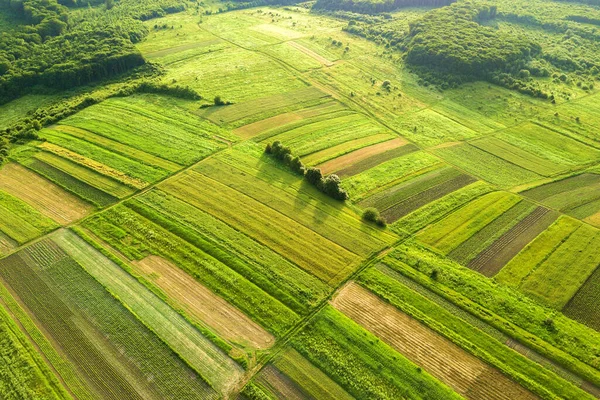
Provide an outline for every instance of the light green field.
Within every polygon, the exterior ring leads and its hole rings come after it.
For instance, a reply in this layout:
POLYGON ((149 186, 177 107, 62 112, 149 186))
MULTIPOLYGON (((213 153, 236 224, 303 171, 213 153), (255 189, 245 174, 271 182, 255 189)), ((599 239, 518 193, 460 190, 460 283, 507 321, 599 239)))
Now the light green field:
POLYGON ((510 163, 498 157, 465 143, 449 147, 445 147, 434 150, 434 153, 448 162, 494 185, 504 188, 508 188, 536 181, 542 178, 540 175, 510 163))
POLYGON ((403 136, 420 145, 427 147, 435 146, 444 143, 461 141, 473 138, 479 136, 482 132, 475 131, 458 122, 430 109, 426 109, 421 111, 409 114, 400 120, 398 127, 401 131, 403 136))
POLYGON ((429 226, 423 231, 416 236, 419 240, 439 250, 444 254, 448 254, 461 244, 513 206, 520 201, 519 196, 504 192, 494 192, 477 199, 435 224, 429 226))
POLYGON ((282 61, 299 71, 303 72, 315 69, 321 68, 322 64, 314 58, 290 44, 290 42, 283 43, 264 48, 264 51, 268 54, 282 61))
POLYGON ((2 105, 0 105, 0 129, 5 128, 17 122, 26 116, 28 112, 33 111, 40 107, 42 107, 56 101, 57 97, 45 95, 27 95, 2 105))
POLYGON ((0 191, 0 231, 19 244, 22 244, 46 233, 58 227, 56 223, 23 201, 3 191, 0 191))
POLYGON ((348 191, 350 198, 356 201, 373 194, 376 191, 383 189, 386 185, 390 185, 403 179, 412 174, 417 174, 421 171, 425 171, 432 168, 437 164, 442 163, 439 159, 429 154, 422 152, 415 152, 386 162, 343 181, 344 188, 348 191))

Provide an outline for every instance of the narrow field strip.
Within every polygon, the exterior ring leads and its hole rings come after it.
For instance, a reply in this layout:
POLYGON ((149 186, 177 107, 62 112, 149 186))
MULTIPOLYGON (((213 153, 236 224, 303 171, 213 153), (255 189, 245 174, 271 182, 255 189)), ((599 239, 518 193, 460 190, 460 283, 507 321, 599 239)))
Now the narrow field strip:
POLYGON ((254 381, 261 389, 276 399, 297 400, 312 400, 310 396, 303 392, 303 390, 284 374, 271 364, 269 364, 260 371, 254 381))
POLYGON ((588 279, 585 283, 571 299, 563 309, 562 311, 566 316, 586 325, 600 332, 600 308, 597 306, 600 302, 600 270, 598 267, 593 274, 588 279))
POLYGON ((195 172, 188 172, 160 185, 161 189, 209 213, 271 248, 324 281, 334 285, 336 281, 341 281, 344 277, 337 277, 340 272, 353 268, 357 265, 358 259, 355 255, 287 217, 252 199, 226 186, 195 172))
POLYGON ((302 157, 303 163, 307 165, 314 165, 320 169, 321 169, 324 174, 330 174, 333 171, 327 171, 321 167, 321 163, 326 162, 356 151, 360 149, 385 142, 392 141, 396 135, 384 133, 357 139, 354 139, 326 149, 309 154, 302 157))
POLYGON ((66 191, 76 196, 82 200, 95 206, 101 208, 116 202, 117 198, 57 168, 35 158, 31 158, 26 160, 20 161, 22 165, 35 172, 62 188, 66 191))
POLYGON ((200 242, 198 237, 186 237, 190 242, 165 229, 161 226, 137 213, 123 204, 84 220, 83 226, 109 245, 123 254, 130 260, 140 260, 150 255, 160 256, 170 261, 223 299, 242 311, 254 321, 277 336, 283 335, 298 319, 298 315, 278 300, 261 289, 238 272, 244 267, 217 249, 200 242), (203 248, 196 247, 196 243, 203 248))
POLYGON ((327 101, 321 104, 298 110, 291 112, 287 112, 241 126, 232 131, 243 139, 248 139, 253 138, 267 131, 300 121, 344 110, 346 108, 341 102, 333 101, 327 101))
MULTIPOLYGON (((68 358, 88 390, 94 393, 93 398, 116 399, 158 399, 173 396, 177 393, 182 396, 197 396, 208 399, 216 398, 216 393, 189 368, 181 360, 170 348, 149 330, 73 260, 54 251, 49 253, 42 251, 45 260, 42 266, 17 253, 1 261, 0 275, 18 295, 45 334, 51 338, 53 345, 68 358)), ((33 248, 44 243, 35 243, 33 248)), ((31 247, 21 251, 27 253, 31 247)))
POLYGON ((475 200, 469 204, 435 224, 428 227, 423 231, 417 235, 417 238, 424 243, 436 248, 445 254, 449 253, 484 227, 513 206, 520 201, 519 197, 509 193, 503 192, 494 192, 475 200))
POLYGON ((108 176, 103 175, 91 169, 79 165, 67 159, 54 154, 50 152, 43 151, 35 154, 35 158, 80 180, 94 187, 120 199, 133 194, 135 190, 108 176))
POLYGON ((333 62, 330 61, 324 57, 317 53, 307 48, 298 42, 290 41, 287 44, 299 50, 307 55, 311 57, 323 65, 328 67, 333 65, 333 62))
POLYGON ((539 206, 535 210, 504 234, 488 247, 480 253, 469 263, 468 267, 490 277, 495 275, 528 244, 549 227, 558 217, 558 213, 550 211, 549 209, 539 206))
MULTIPOLYGON (((330 292, 330 287, 320 280, 272 250, 209 214, 177 198, 159 190, 153 190, 135 199, 143 205, 154 211, 154 220, 158 221, 158 216, 162 216, 161 225, 175 231, 182 231, 182 227, 190 229, 205 241, 205 250, 218 249, 230 259, 236 259, 244 265, 243 272, 244 276, 300 314, 306 314, 310 308, 315 306, 330 292), (164 218, 168 219, 172 222, 165 223, 164 218)), ((142 212, 142 208, 134 202, 129 202, 128 205, 135 204, 135 208, 138 212, 142 212)), ((147 215, 152 214, 147 210, 143 210, 147 215)))
POLYGON ((314 101, 324 101, 330 96, 316 88, 310 86, 290 92, 256 99, 246 103, 235 104, 230 106, 222 107, 213 111, 202 113, 200 115, 215 123, 227 124, 231 124, 237 121, 242 121, 239 126, 245 125, 251 122, 252 117, 267 113, 271 113, 280 114, 287 111, 286 109, 292 107, 296 108, 303 103, 307 103, 307 105, 314 105, 314 101))
POLYGON ((58 227, 58 224, 35 209, 28 204, 6 192, 0 190, 0 231, 9 237, 3 240, 7 249, 14 247, 12 241, 15 244, 22 244, 41 235, 49 232, 58 227))
POLYGON ((72 126, 60 124, 51 128, 56 130, 105 148, 126 157, 128 157, 147 164, 155 166, 170 172, 174 172, 182 168, 180 165, 152 155, 97 134, 93 133, 89 131, 72 126))
POLYGON ((134 278, 72 232, 67 230, 62 230, 53 236, 53 240, 91 275, 123 302, 141 321, 193 367, 197 371, 220 392, 226 392, 228 387, 234 383, 241 375, 241 368, 230 358, 196 330, 191 324, 134 278))
POLYGON ((306 393, 314 399, 327 400, 351 400, 354 398, 350 395, 328 376, 311 363, 299 353, 292 348, 287 348, 274 362, 275 366, 301 388, 306 393))
POLYGON ((488 224, 449 253, 448 256, 452 259, 463 265, 468 265, 479 253, 485 249, 501 236, 516 225, 535 210, 535 206, 527 201, 521 200, 516 204, 488 224))
MULTIPOLYGON (((319 199, 303 193, 293 193, 278 188, 259 178, 249 177, 243 171, 214 159, 199 165, 196 170, 207 176, 228 186, 279 212, 300 224, 310 229, 355 254, 365 256, 377 249, 384 247, 389 237, 377 231, 371 227, 365 228, 358 218, 352 218, 343 211, 333 205, 322 205, 318 204, 319 199), (316 218, 321 215, 322 221, 316 218)), ((283 171, 275 169, 275 173, 283 171)), ((263 177, 268 173, 264 172, 263 177)))
MULTIPOLYGON (((385 141, 361 148, 320 164, 316 166, 321 169, 324 174, 328 174, 334 172, 342 170, 369 158, 406 145, 406 140, 402 138, 397 138, 385 141)), ((307 163, 311 163, 310 158, 312 155, 303 159, 307 163)))
POLYGON ((394 307, 385 303, 378 297, 352 281, 339 292, 332 302, 334 307, 380 338, 409 359, 417 364, 467 398, 484 400, 499 399, 511 400, 516 399, 537 399, 537 397, 509 379, 492 367, 483 362, 394 307))
POLYGON ((272 346, 275 341, 274 337, 258 325, 243 313, 202 285, 175 265, 161 257, 155 256, 149 256, 141 260, 132 263, 136 272, 155 284, 171 299, 180 305, 193 316, 207 325, 223 338, 237 344, 258 349, 266 349, 272 346))
POLYGON ((60 224, 67 224, 82 218, 92 210, 92 206, 82 201, 73 195, 69 194, 59 187, 38 175, 19 165, 14 163, 5 164, 0 171, 0 190, 3 190, 15 197, 20 199, 27 203, 40 212, 60 224))

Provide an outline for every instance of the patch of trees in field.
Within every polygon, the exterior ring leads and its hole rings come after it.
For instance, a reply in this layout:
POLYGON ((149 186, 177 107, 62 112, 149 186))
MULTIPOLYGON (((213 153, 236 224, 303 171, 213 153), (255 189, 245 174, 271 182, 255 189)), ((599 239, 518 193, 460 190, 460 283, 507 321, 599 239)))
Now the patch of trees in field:
POLYGON ((402 7, 439 7, 449 5, 457 0, 317 0, 313 7, 316 10, 325 10, 334 11, 338 10, 347 11, 365 14, 377 14, 385 12, 389 12, 402 7))
POLYGON ((326 176, 323 175, 320 169, 312 167, 306 167, 302 162, 298 156, 294 157, 290 148, 286 146, 282 145, 280 141, 276 141, 271 144, 266 144, 265 153, 280 161, 289 167, 293 172, 303 176, 306 181, 322 192, 335 199, 340 201, 344 201, 348 199, 348 194, 341 186, 341 180, 337 175, 333 174, 326 176))

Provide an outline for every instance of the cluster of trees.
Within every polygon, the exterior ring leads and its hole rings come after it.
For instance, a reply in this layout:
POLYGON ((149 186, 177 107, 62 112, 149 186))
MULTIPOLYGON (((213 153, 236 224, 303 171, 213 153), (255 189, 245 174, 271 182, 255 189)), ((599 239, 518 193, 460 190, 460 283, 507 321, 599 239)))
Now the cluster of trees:
POLYGON ((344 201, 348 199, 348 194, 341 186, 341 180, 337 175, 333 174, 326 176, 323 175, 320 169, 312 167, 306 168, 298 156, 294 157, 290 148, 286 146, 282 145, 280 141, 276 141, 271 144, 266 145, 265 152, 286 165, 294 172, 304 177, 306 181, 314 186, 322 192, 335 199, 340 201, 344 201))
POLYGON ((379 211, 375 208, 368 208, 363 211, 363 212, 362 216, 363 220, 374 223, 381 227, 383 227, 387 226, 387 223, 383 217, 381 217, 379 211))
POLYGON ((62 4, 76 6, 87 3, 60 0, 61 4, 54 0, 0 0, 0 7, 10 7, 24 22, 16 31, 1 33, 0 38, 0 105, 29 92, 34 88, 51 88, 58 89, 71 88, 114 76, 143 65, 145 61, 140 52, 135 48, 134 43, 141 41, 148 33, 147 28, 142 24, 142 20, 183 10, 184 4, 176 0, 120 0, 112 9, 100 8, 83 13, 76 19, 70 18, 68 8, 62 4))
POLYGON ((312 9, 335 11, 339 10, 359 13, 364 14, 377 14, 391 11, 403 7, 439 7, 451 4, 457 0, 317 0, 312 9))

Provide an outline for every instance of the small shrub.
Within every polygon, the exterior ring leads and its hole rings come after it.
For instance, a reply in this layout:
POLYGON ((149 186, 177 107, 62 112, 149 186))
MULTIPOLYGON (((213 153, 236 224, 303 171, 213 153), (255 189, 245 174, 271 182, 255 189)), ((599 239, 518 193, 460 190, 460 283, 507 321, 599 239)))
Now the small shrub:
POLYGON ((369 208, 365 209, 362 216, 363 220, 371 222, 376 222, 380 217, 379 211, 375 208, 370 207, 372 208, 369 208))

